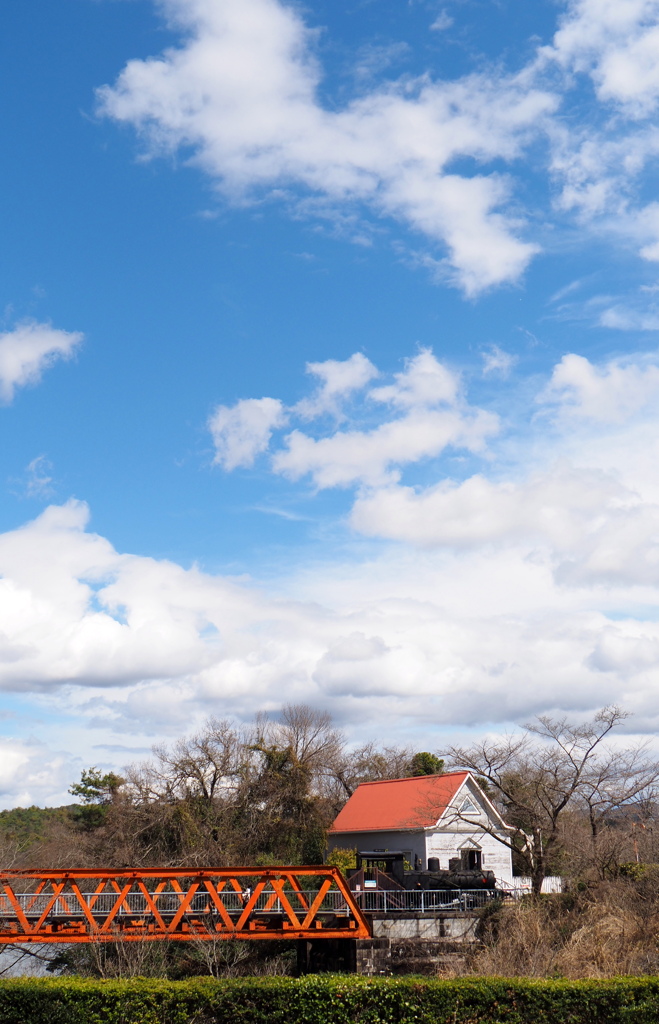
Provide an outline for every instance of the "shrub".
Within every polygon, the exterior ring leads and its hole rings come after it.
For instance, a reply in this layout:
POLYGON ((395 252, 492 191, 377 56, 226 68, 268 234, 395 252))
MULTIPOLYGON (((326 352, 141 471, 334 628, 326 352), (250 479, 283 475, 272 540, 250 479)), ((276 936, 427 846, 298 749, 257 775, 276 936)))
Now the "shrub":
POLYGON ((415 978, 387 979, 329 975, 308 977, 298 980, 283 978, 223 980, 198 979, 182 982, 142 980, 100 982, 75 979, 23 979, 0 982, 0 1024, 207 1024, 450 1024, 655 1024, 659 1016, 659 979, 616 979, 605 981, 540 981, 481 978, 447 981, 415 978))

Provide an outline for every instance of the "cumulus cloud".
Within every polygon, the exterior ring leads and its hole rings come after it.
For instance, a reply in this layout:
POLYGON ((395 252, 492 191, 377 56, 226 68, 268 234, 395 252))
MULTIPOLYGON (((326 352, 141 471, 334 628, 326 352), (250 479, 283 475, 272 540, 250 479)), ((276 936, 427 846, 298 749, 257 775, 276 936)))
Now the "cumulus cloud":
POLYGON ((644 364, 630 360, 613 360, 602 366, 596 366, 585 357, 575 354, 567 354, 555 367, 548 385, 539 397, 540 402, 556 405, 562 413, 605 423, 621 422, 636 413, 659 395, 659 366, 649 362, 644 364))
POLYGON ((573 551, 598 524, 608 508, 618 507, 626 491, 602 473, 578 471, 566 465, 559 465, 545 474, 520 482, 493 482, 479 474, 458 483, 450 480, 420 491, 410 487, 396 486, 358 497, 352 513, 352 523, 360 532, 425 545, 473 546, 500 541, 517 541, 522 534, 528 539, 548 539, 555 551, 573 551))
POLYGON ((257 455, 267 450, 273 431, 284 424, 286 419, 282 403, 276 399, 266 397, 259 399, 249 399, 241 400, 232 407, 218 405, 210 417, 208 424, 215 448, 214 462, 227 470, 252 466, 257 455))
POLYGON ((544 51, 563 65, 577 72, 587 73, 592 79, 600 99, 615 102, 629 111, 632 115, 643 116, 655 109, 659 95, 659 3, 654 0, 572 0, 553 41, 553 46, 544 51))
POLYGON ((138 735, 173 733, 208 710, 251 712, 260 706, 276 707, 285 699, 327 703, 337 696, 349 701, 340 714, 354 711, 365 697, 382 700, 368 714, 386 718, 401 711, 423 720, 433 707, 440 721, 458 721, 467 701, 482 693, 486 703, 470 712, 475 721, 492 714, 495 699, 502 701, 497 720, 543 706, 540 680, 554 673, 567 681, 557 698, 575 705, 567 680, 581 680, 578 700, 587 702, 591 675, 600 687, 601 666, 584 667, 603 632, 619 628, 592 607, 593 596, 578 591, 564 599, 542 560, 528 561, 524 547, 507 554, 490 550, 465 555, 388 556, 372 561, 307 565, 279 582, 279 593, 162 561, 117 552, 106 539, 87 531, 88 509, 74 502, 50 508, 20 530, 0 535, 0 560, 3 633, 0 637, 0 685, 3 690, 38 691, 85 716, 94 728, 138 735), (524 681, 527 673, 538 682, 531 694, 524 681))
MULTIPOLYGON (((34 740, 0 740, 3 768, 0 783, 5 802, 23 803, 65 791, 83 764, 95 764, 102 746, 105 762, 119 769, 127 758, 120 745, 139 747, 194 729, 207 714, 251 716, 258 709, 276 710, 285 701, 307 702, 330 710, 350 729, 358 721, 360 735, 437 738, 437 729, 519 721, 546 710, 586 713, 614 699, 635 711, 649 729, 656 725, 656 668, 659 657, 659 504, 642 487, 648 467, 627 462, 628 483, 615 470, 630 449, 625 425, 613 424, 603 444, 612 460, 608 470, 597 466, 597 452, 581 444, 581 465, 564 459, 549 465, 501 464, 496 457, 477 474, 418 487, 390 482, 357 488, 350 555, 327 548, 312 562, 306 557, 263 585, 116 550, 109 540, 90 531, 88 507, 77 501, 51 507, 19 529, 0 534, 0 689, 36 701, 46 719, 67 717, 71 725, 58 727, 58 745, 77 751, 69 759, 34 740), (358 533, 368 536, 361 550, 358 533)), ((583 419, 555 435, 543 456, 559 452, 565 437, 572 443, 583 419)), ((424 407, 398 416, 429 415, 440 410, 424 407)), ((385 414, 396 406, 372 402, 385 414)))
POLYGON ((28 740, 11 737, 0 737, 0 800, 3 806, 30 806, 56 803, 70 799, 66 792, 69 784, 79 776, 80 768, 74 757, 61 751, 54 751, 45 744, 35 740, 28 740))
POLYGON ((640 257, 653 261, 659 251, 659 227, 655 201, 642 201, 641 175, 659 156, 659 136, 655 115, 659 94, 659 3, 655 0, 570 0, 551 45, 540 48, 535 64, 536 73, 544 74, 549 67, 559 67, 567 74, 561 89, 566 97, 573 92, 570 122, 554 120, 550 129, 551 147, 550 171, 561 185, 556 208, 577 213, 582 227, 592 225, 595 229, 636 243, 640 257), (598 109, 591 110, 590 91, 581 89, 585 78, 592 86, 598 109))
POLYGON ((44 371, 59 359, 70 359, 83 338, 83 334, 59 330, 46 323, 28 321, 18 325, 11 331, 0 333, 0 401, 10 403, 13 399, 17 388, 38 383, 44 371))
MULTIPOLYGON (((348 521, 357 534, 430 549, 477 550, 489 546, 540 552, 558 586, 655 586, 659 581, 659 490, 654 469, 658 451, 656 401, 659 391, 659 367, 656 354, 639 354, 595 363, 573 352, 565 356, 553 368, 543 389, 530 401, 527 382, 519 382, 527 410, 514 401, 515 419, 507 421, 488 409, 472 405, 468 398, 469 378, 440 362, 430 350, 424 349, 405 362, 404 368, 376 386, 363 385, 359 397, 343 407, 343 423, 326 422, 313 434, 296 429, 276 441, 270 460, 271 471, 297 481, 308 475, 318 488, 351 488, 356 492, 348 521), (429 463, 448 450, 481 458, 481 469, 456 479, 442 473, 440 462, 429 463), (405 482, 407 470, 425 461, 429 466, 425 484, 405 482), (511 461, 510 450, 520 453, 511 461)), ((349 360, 340 365, 348 380, 354 364, 349 360)))
POLYGON ((460 156, 482 163, 514 159, 545 116, 556 108, 556 98, 524 77, 476 74, 451 82, 433 82, 427 77, 386 83, 337 110, 322 106, 317 94, 322 72, 313 55, 313 36, 295 9, 275 0, 168 0, 162 6, 183 40, 156 58, 129 61, 114 85, 99 90, 100 111, 116 120, 137 127, 151 152, 182 148, 191 153, 191 160, 210 174, 226 197, 241 200, 254 191, 295 184, 337 204, 362 203, 377 213, 398 219, 447 248, 447 272, 469 295, 506 281, 517 280, 538 247, 522 239, 520 221, 506 212, 509 196, 508 181, 495 172, 459 175, 449 167, 460 156))
POLYGON ((459 376, 437 360, 430 350, 424 349, 406 362, 404 370, 394 375, 391 383, 368 389, 369 382, 380 374, 376 367, 360 352, 343 361, 328 360, 307 365, 309 374, 321 380, 320 388, 288 409, 279 400, 270 398, 241 400, 234 407, 218 406, 208 423, 216 450, 215 462, 227 470, 252 465, 257 455, 268 449, 274 431, 293 419, 313 420, 325 413, 333 414, 334 421, 350 419, 353 425, 347 430, 337 429, 336 422, 320 437, 295 428, 271 454, 272 470, 294 480, 310 475, 318 488, 344 487, 362 483, 374 485, 397 479, 401 466, 438 456, 448 447, 483 452, 488 439, 497 433, 499 421, 495 414, 470 406, 464 398, 459 376), (382 421, 373 427, 363 426, 363 420, 375 417, 382 421))
POLYGON ((417 356, 407 360, 404 371, 394 374, 394 384, 370 390, 370 397, 374 400, 391 404, 400 408, 407 409, 415 407, 431 407, 443 404, 456 404, 460 391, 460 382, 458 376, 445 366, 439 363, 430 349, 422 349, 417 356))
POLYGON ((295 429, 285 439, 285 446, 274 453, 272 463, 274 471, 295 480, 309 474, 318 488, 343 487, 359 484, 379 485, 398 478, 400 466, 438 456, 449 446, 474 452, 484 450, 487 440, 498 431, 498 418, 494 414, 469 406, 462 396, 459 377, 436 359, 431 350, 423 349, 414 357, 406 361, 405 370, 394 375, 393 383, 370 389, 365 400, 393 409, 377 427, 333 431, 329 436, 316 438, 295 429))
POLYGON ((448 482, 420 490, 395 484, 358 497, 351 512, 351 525, 362 534, 405 542, 424 548, 480 549, 487 545, 518 549, 520 544, 542 556, 558 584, 573 587, 605 585, 613 587, 659 586, 659 504, 644 500, 626 488, 611 474, 564 465, 518 482, 494 483, 477 474, 460 483, 448 482))
POLYGON ((275 453, 273 463, 274 470, 294 480, 310 474, 318 488, 342 487, 364 482, 375 486, 398 477, 397 467, 440 455, 449 446, 482 452, 488 437, 497 432, 498 420, 496 415, 479 410, 458 410, 416 409, 402 417, 386 422, 372 430, 339 431, 329 437, 315 439, 297 430, 286 436, 286 447, 275 453))
POLYGON ((356 352, 346 360, 328 360, 321 362, 308 363, 306 367, 307 373, 317 378, 321 382, 318 390, 311 397, 303 399, 295 405, 295 412, 303 418, 311 419, 329 412, 336 417, 341 416, 341 405, 344 400, 365 387, 378 373, 376 368, 362 353, 356 352))

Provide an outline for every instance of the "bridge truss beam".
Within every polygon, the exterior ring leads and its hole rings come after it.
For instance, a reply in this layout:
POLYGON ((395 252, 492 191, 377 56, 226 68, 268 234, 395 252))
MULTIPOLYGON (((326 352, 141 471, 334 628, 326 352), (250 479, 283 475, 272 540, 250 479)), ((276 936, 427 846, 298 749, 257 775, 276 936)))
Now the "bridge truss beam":
POLYGON ((339 870, 332 867, 241 867, 235 868, 126 869, 122 870, 15 871, 0 873, 0 943, 67 943, 129 940, 305 939, 368 938, 371 930, 339 870))

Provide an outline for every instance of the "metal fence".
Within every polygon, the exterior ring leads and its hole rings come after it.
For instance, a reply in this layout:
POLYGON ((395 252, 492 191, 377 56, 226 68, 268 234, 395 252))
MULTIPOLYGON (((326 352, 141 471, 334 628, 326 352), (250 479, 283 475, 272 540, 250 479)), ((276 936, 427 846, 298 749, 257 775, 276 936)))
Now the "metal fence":
MULTIPOLYGON (((512 895, 524 895, 532 892, 532 880, 530 877, 518 876, 514 876, 512 880, 501 884, 502 887, 511 892, 512 895)), ((544 894, 560 894, 563 890, 563 879, 559 876, 546 876, 543 880, 541 892, 544 894)))
POLYGON ((353 897, 363 911, 381 913, 412 912, 427 913, 453 911, 467 911, 485 906, 501 894, 493 890, 484 890, 411 890, 373 891, 353 892, 353 897))
MULTIPOLYGON (((371 890, 351 894, 363 912, 374 913, 467 911, 486 905, 500 894, 491 890, 371 890)), ((75 918, 84 916, 84 912, 75 896, 64 893, 53 900, 52 894, 16 894, 15 898, 23 914, 32 919, 39 918, 47 911, 47 918, 75 918)), ((150 894, 149 901, 142 892, 130 892, 125 895, 115 916, 135 915, 146 916, 152 915, 151 900, 160 915, 173 915, 180 909, 183 895, 172 892, 150 894)), ((117 904, 117 892, 102 893, 84 893, 83 897, 93 916, 101 918, 111 913, 117 904)), ((250 899, 252 893, 248 890, 242 893, 223 891, 220 896, 224 909, 231 914, 241 914, 250 899)), ((186 914, 218 914, 217 908, 207 892, 195 893, 186 908, 186 914)), ((252 907, 252 913, 285 913, 280 900, 271 891, 263 891, 252 907)), ((324 897, 318 912, 341 914, 350 912, 341 891, 331 890, 324 897)), ((293 910, 297 913, 305 911, 315 901, 317 891, 291 892, 285 894, 293 910)), ((15 917, 14 907, 6 897, 0 895, 0 918, 15 917)))

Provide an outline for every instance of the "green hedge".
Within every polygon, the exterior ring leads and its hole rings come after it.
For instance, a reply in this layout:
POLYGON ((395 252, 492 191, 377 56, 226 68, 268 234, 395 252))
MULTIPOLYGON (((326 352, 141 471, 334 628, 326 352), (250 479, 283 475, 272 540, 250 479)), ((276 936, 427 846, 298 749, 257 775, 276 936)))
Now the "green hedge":
POLYGON ((0 1024, 656 1024, 659 1019, 659 978, 575 982, 492 978, 448 981, 409 977, 401 979, 367 978, 325 975, 299 979, 279 978, 220 980, 204 979, 176 982, 147 980, 101 981, 74 979, 19 979, 0 982, 0 1024))

